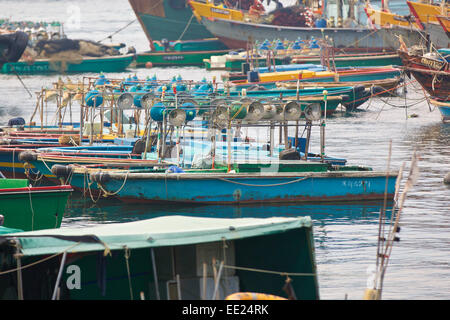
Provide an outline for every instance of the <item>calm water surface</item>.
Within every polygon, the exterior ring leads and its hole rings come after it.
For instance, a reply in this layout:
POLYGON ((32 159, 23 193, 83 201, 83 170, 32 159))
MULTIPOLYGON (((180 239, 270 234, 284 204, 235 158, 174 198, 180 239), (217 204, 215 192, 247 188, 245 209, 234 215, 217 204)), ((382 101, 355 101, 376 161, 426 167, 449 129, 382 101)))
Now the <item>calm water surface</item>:
MULTIPOLYGON (((406 110, 404 98, 376 99, 360 107, 360 111, 347 115, 341 113, 327 120, 327 155, 347 158, 349 164, 370 166, 377 170, 386 170, 389 143, 392 139, 392 153, 391 168, 398 170, 404 161, 407 169, 414 149, 420 156, 420 175, 416 185, 409 191, 401 219, 401 241, 395 244, 386 277, 383 295, 383 299, 450 299, 450 188, 442 183, 445 174, 450 171, 450 125, 441 123, 439 112, 422 100, 423 96, 417 84, 408 86, 406 110)), ((98 224, 132 221, 170 214, 186 214, 211 217, 219 215, 228 217, 311 216, 314 221, 315 246, 319 277, 320 294, 322 299, 361 299, 366 285, 366 268, 375 262, 378 216, 380 205, 313 205, 238 207, 205 206, 199 207, 169 207, 138 205, 124 205, 118 201, 101 200, 95 204, 77 195, 73 194, 62 227, 72 226, 79 227, 98 224)), ((16 20, 50 21, 57 20, 65 22, 65 30, 69 37, 101 40, 136 18, 127 1, 50 1, 18 1, 0 0, 0 18, 7 17, 16 20)), ((31 99, 17 78, 9 75, 0 75, 0 124, 6 124, 9 118, 21 116, 28 120, 35 107, 35 95, 31 99)), ((179 74, 186 79, 200 80, 204 77, 220 76, 220 72, 207 72, 199 67, 163 69, 159 68, 131 70, 127 73, 106 75, 110 77, 123 78, 132 73, 141 78, 157 74, 159 79, 168 79, 179 74)), ((135 22, 113 37, 113 42, 123 42, 139 51, 147 50, 148 44, 139 23, 135 22)), ((25 86, 33 93, 57 80, 59 76, 21 76, 25 86)), ((74 81, 82 76, 70 76, 74 81)))

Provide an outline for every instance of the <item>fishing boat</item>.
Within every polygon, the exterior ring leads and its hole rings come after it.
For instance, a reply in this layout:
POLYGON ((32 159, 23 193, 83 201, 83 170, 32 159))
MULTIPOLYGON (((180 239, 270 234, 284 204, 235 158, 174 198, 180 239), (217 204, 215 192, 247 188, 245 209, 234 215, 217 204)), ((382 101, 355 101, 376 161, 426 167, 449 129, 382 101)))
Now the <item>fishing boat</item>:
POLYGON ((47 144, 14 144, 12 145, 0 145, 0 171, 8 178, 19 178, 23 179, 28 178, 32 178, 28 175, 33 175, 31 171, 35 168, 31 165, 24 167, 24 163, 19 160, 19 153, 27 151, 34 150, 41 147, 47 147, 51 145, 47 144), (27 170, 31 170, 27 175, 27 170))
POLYGON ((438 49, 437 51, 430 53, 426 53, 414 51, 413 52, 400 50, 398 51, 404 62, 405 68, 408 73, 413 76, 422 87, 429 95, 428 101, 440 110, 442 120, 446 123, 449 119, 450 83, 450 72, 448 59, 450 52, 448 49, 438 49))
MULTIPOLYGON (((246 44, 249 40, 262 42, 266 39, 270 40, 283 39, 294 41, 299 38, 304 39, 314 39, 326 38, 333 39, 334 47, 363 52, 372 51, 380 52, 384 49, 395 49, 397 45, 395 35, 400 34, 412 44, 419 42, 421 35, 413 30, 403 29, 379 30, 375 32, 357 20, 358 15, 353 15, 359 10, 356 2, 353 10, 349 10, 350 16, 346 13, 340 17, 342 21, 348 19, 358 26, 345 28, 342 24, 337 27, 329 27, 323 18, 316 22, 302 26, 289 26, 271 24, 265 22, 267 16, 265 12, 260 11, 252 21, 249 13, 249 19, 235 19, 231 8, 224 8, 222 4, 216 5, 211 2, 201 2, 192 0, 189 2, 197 19, 213 34, 230 48, 246 48, 246 44), (214 17, 213 13, 219 15, 214 17)), ((323 4, 321 9, 327 19, 332 16, 339 16, 328 11, 337 8, 323 4)))
POLYGON ((433 53, 414 52, 410 52, 402 50, 398 50, 399 54, 403 61, 406 71, 410 73, 428 93, 431 96, 445 101, 449 99, 450 95, 450 80, 449 63, 443 58, 443 54, 439 54, 439 50, 433 53))
POLYGON ((63 228, 56 230, 48 230, 2 234, 0 250, 5 259, 1 271, 6 281, 0 282, 1 299, 93 300, 104 299, 113 300, 117 299, 174 300, 210 300, 223 299, 230 294, 239 291, 257 291, 268 292, 285 297, 286 276, 293 280, 290 285, 297 298, 303 300, 319 300, 319 292, 311 217, 283 218, 237 218, 233 219, 175 216, 165 216, 135 222, 108 224, 92 227, 63 228), (6 272, 17 268, 16 258, 22 267, 34 262, 40 267, 20 268, 14 272, 6 272), (37 284, 42 290, 33 290, 37 284))
MULTIPOLYGON (((378 66, 401 65, 401 60, 397 54, 393 52, 386 52, 384 53, 362 53, 356 54, 336 53, 333 58, 332 61, 336 67, 367 67, 378 66)), ((243 63, 249 63, 249 59, 235 54, 233 55, 224 55, 216 57, 214 56, 209 59, 204 59, 205 68, 208 70, 216 70, 241 71, 243 63)), ((287 60, 292 64, 306 64, 321 65, 323 61, 322 57, 318 54, 305 55, 293 54, 288 58, 284 56, 275 56, 275 66, 281 65, 285 65, 287 60)), ((252 58, 255 67, 266 67, 271 64, 266 62, 269 60, 264 56, 259 56, 256 53, 256 58, 252 58)))
POLYGON ((134 59, 135 54, 123 54, 125 55, 98 57, 83 57, 80 59, 38 59, 30 61, 21 61, 4 63, 0 71, 2 74, 38 74, 69 73, 81 73, 92 72, 96 73, 105 72, 124 72, 134 59))
POLYGON ((200 172, 192 173, 161 173, 115 172, 104 174, 100 171, 91 174, 91 179, 101 185, 103 189, 115 194, 122 201, 129 202, 212 204, 239 204, 262 203, 324 202, 379 200, 384 197, 386 179, 389 178, 388 198, 392 198, 396 177, 396 173, 373 172, 366 168, 344 167, 333 167, 328 164, 316 163, 307 163, 297 161, 293 163, 256 163, 237 164, 232 167, 235 173, 200 172))
POLYGON ((203 65, 203 59, 208 59, 213 55, 228 54, 228 48, 195 20, 190 8, 185 0, 165 0, 159 1, 137 0, 128 0, 131 6, 146 35, 150 45, 151 51, 137 53, 136 63, 138 67, 199 65, 203 65))
POLYGON ((264 87, 268 89, 276 87, 276 84, 280 82, 322 82, 333 82, 340 81, 344 86, 346 82, 354 82, 389 79, 401 76, 401 71, 399 68, 386 66, 387 67, 347 67, 337 68, 336 72, 328 71, 299 70, 276 72, 269 72, 260 74, 256 72, 250 72, 246 80, 239 80, 231 81, 232 85, 235 89, 249 88, 256 85, 264 87))
POLYGON ((24 231, 28 231, 44 229, 59 228, 63 218, 68 197, 72 191, 72 187, 68 185, 53 186, 45 187, 30 187, 27 179, 10 179, 4 178, 0 180, 0 198, 1 206, 0 213, 3 217, 3 226, 10 228, 20 229, 24 231))

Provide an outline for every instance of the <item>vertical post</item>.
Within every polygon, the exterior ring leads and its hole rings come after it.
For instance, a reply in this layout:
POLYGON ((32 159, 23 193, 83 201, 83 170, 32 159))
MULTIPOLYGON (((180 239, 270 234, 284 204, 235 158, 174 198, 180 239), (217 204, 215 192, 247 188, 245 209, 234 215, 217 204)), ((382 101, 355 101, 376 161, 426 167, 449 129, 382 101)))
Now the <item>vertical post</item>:
POLYGON ((59 287, 59 285, 62 274, 63 269, 65 264, 67 253, 67 251, 64 251, 60 266, 56 281, 52 297, 52 301, 56 299, 59 287))
POLYGON ((325 154, 325 131, 326 123, 327 103, 327 93, 329 93, 325 90, 323 91, 325 107, 324 112, 324 117, 322 121, 321 122, 320 132, 321 134, 321 146, 320 144, 321 152, 321 161, 324 162, 325 154))
POLYGON ((179 274, 176 275, 177 286, 177 290, 178 300, 182 300, 181 291, 181 283, 179 274))
POLYGON ((275 127, 273 121, 271 121, 270 124, 270 144, 269 149, 270 147, 269 154, 271 156, 273 156, 274 144, 274 133, 275 127))
POLYGON ((18 239, 14 240, 14 241, 16 245, 16 252, 14 256, 16 258, 17 264, 17 286, 18 296, 18 300, 24 300, 23 292, 22 273, 22 269, 21 260, 22 254, 20 251, 20 243, 18 239))
POLYGON ((157 274, 156 263, 155 259, 154 248, 151 248, 151 252, 152 264, 153 273, 155 285, 155 292, 157 300, 160 300, 159 284, 157 274))
POLYGON ((223 269, 224 261, 221 261, 219 268, 219 270, 217 276, 215 280, 215 285, 213 294, 212 299, 213 300, 217 300, 218 291, 221 275, 223 269))
POLYGON ((206 295, 207 273, 207 266, 206 262, 203 262, 203 285, 202 300, 206 300, 206 295))
POLYGON ((307 124, 307 135, 305 147, 305 160, 307 160, 308 159, 309 147, 311 135, 312 125, 311 121, 307 121, 306 126, 307 124))
POLYGON ((227 130, 227 145, 228 151, 227 156, 228 168, 227 172, 230 172, 231 170, 231 141, 232 137, 231 132, 231 121, 229 121, 229 124, 227 130))

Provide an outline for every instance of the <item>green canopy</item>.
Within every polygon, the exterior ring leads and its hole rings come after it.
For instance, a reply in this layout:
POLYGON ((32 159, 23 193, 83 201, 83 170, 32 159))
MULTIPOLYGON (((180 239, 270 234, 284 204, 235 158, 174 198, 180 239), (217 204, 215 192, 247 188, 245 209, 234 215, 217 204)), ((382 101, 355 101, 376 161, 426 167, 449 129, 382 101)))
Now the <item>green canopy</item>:
POLYGON ((183 245, 220 241, 224 239, 229 240, 279 233, 294 229, 312 227, 311 217, 283 218, 208 218, 181 216, 165 216, 146 220, 124 223, 116 223, 91 227, 79 228, 65 228, 16 233, 0 236, 0 240, 14 237, 20 241, 22 248, 22 253, 26 256, 54 254, 67 251, 67 253, 122 249, 126 246, 130 249, 183 245))

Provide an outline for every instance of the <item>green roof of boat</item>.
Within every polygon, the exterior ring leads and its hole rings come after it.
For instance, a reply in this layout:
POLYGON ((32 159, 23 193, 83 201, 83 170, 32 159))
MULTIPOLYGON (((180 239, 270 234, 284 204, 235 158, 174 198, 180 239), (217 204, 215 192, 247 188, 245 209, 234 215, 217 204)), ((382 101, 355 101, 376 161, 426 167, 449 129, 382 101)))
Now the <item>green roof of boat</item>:
POLYGON ((245 238, 279 233, 294 229, 312 227, 312 221, 310 217, 304 217, 286 218, 282 217, 270 218, 211 218, 180 216, 166 216, 151 219, 124 223, 115 223, 97 226, 80 228, 69 228, 51 229, 18 233, 0 236, 0 240, 13 237, 20 240, 23 255, 29 256, 61 253, 65 251, 69 253, 80 252, 117 250, 126 247, 132 249, 193 244, 245 238))

